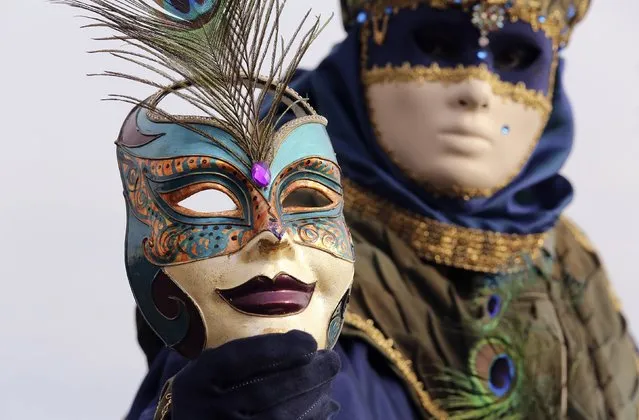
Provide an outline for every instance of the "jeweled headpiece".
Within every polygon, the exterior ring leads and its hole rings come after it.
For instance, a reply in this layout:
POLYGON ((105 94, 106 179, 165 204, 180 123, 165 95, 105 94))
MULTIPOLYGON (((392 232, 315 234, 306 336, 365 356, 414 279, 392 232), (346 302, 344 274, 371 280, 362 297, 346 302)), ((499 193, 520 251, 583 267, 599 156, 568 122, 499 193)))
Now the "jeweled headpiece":
POLYGON ((364 23, 370 18, 379 20, 391 15, 405 8, 417 8, 421 3, 437 9, 458 8, 472 13, 473 24, 479 29, 481 35, 480 45, 485 46, 487 42, 486 35, 490 32, 501 29, 506 18, 513 22, 520 20, 527 22, 536 30, 542 30, 559 47, 565 46, 569 40, 574 26, 583 19, 590 6, 590 0, 341 0, 344 25, 348 27, 356 23, 364 23))

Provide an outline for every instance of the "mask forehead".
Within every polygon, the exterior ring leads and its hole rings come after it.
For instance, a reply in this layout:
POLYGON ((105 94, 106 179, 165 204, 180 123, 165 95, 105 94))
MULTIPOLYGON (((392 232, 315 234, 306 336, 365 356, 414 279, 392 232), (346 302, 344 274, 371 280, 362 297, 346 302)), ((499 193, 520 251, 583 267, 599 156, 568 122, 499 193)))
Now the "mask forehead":
POLYGON ((382 42, 375 36, 374 23, 371 28, 366 27, 363 49, 367 53, 364 58, 367 70, 387 66, 400 67, 404 65, 415 67, 430 67, 436 65, 444 69, 454 69, 460 66, 467 67, 475 67, 482 66, 499 76, 500 80, 514 84, 522 83, 529 89, 549 94, 552 89, 552 80, 553 64, 557 54, 552 40, 545 32, 536 29, 525 21, 512 22, 504 20, 498 30, 487 33, 484 47, 479 44, 480 33, 471 13, 456 9, 441 10, 423 5, 416 10, 402 9, 390 19, 382 42))
MULTIPOLYGON (((169 159, 184 156, 205 156, 225 161, 235 167, 244 174, 249 176, 249 158, 231 134, 221 128, 208 124, 195 124, 184 122, 195 129, 190 129, 177 123, 169 122, 157 122, 150 119, 147 110, 137 108, 128 118, 135 122, 136 132, 130 130, 120 136, 120 144, 125 147, 128 153, 139 158, 154 160, 169 159), (146 137, 149 141, 145 144, 133 147, 129 145, 135 141, 122 136, 139 136, 146 137), (207 136, 215 138, 217 142, 211 141, 207 136)), ((133 121, 126 121, 125 126, 130 125, 133 121)))
POLYGON ((329 137, 324 124, 317 122, 311 122, 300 125, 285 133, 279 147, 276 151, 271 166, 271 170, 275 178, 294 163, 312 157, 336 163, 336 157, 329 137))

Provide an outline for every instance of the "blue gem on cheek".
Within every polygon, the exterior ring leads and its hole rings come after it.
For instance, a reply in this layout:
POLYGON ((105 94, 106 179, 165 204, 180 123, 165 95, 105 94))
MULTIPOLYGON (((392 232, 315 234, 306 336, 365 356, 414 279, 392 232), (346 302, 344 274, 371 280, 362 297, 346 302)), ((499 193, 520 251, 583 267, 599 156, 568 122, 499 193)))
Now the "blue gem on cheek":
POLYGON ((576 13, 576 11, 575 6, 571 4, 568 8, 567 11, 567 18, 571 20, 575 17, 576 13))
POLYGON ((484 50, 481 50, 477 52, 477 56, 480 60, 484 60, 488 57, 488 53, 484 50))
POLYGON ((502 135, 508 135, 510 132, 510 127, 508 125, 504 125, 503 127, 502 125, 501 131, 502 135))
POLYGON ((362 24, 366 22, 367 18, 367 13, 364 11, 362 11, 358 13, 357 18, 356 18, 358 23, 362 24))
POLYGON ((506 354, 500 354, 493 359, 490 367, 488 384, 491 392, 497 397, 502 397, 511 389, 515 375, 515 368, 512 359, 506 354))
POLYGON ((546 17, 544 16, 539 16, 538 18, 538 22, 543 24, 544 23, 546 22, 546 17))
POLYGON ((393 12, 393 8, 391 6, 387 6, 385 9, 385 13, 388 15, 391 15, 393 12))

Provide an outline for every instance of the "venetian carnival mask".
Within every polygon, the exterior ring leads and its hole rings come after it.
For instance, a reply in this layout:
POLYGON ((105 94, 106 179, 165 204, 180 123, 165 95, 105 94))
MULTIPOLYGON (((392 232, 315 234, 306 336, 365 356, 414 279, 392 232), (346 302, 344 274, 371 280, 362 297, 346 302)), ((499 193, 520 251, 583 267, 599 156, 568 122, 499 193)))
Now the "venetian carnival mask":
POLYGON ((362 77, 371 120, 379 143, 399 168, 411 178, 434 192, 463 198, 488 197, 505 186, 519 173, 537 145, 552 110, 552 98, 559 50, 567 41, 573 26, 586 12, 589 0, 492 0, 480 1, 458 0, 391 0, 381 1, 347 0, 342 3, 347 16, 361 26, 362 77))
MULTIPOLYGON (((342 213, 343 202, 340 172, 325 126, 327 121, 286 85, 307 47, 320 31, 319 21, 305 34, 301 45, 287 68, 276 58, 270 75, 263 77, 256 75, 274 38, 278 42, 277 27, 271 21, 282 12, 275 2, 230 0, 218 5, 214 2, 157 1, 171 13, 166 15, 141 0, 133 0, 136 11, 101 9, 97 12, 113 25, 109 26, 155 51, 188 81, 175 83, 135 107, 126 119, 117 142, 117 154, 127 208, 126 267, 132 290, 144 318, 165 343, 188 357, 196 357, 202 349, 216 347, 234 339, 295 329, 309 332, 323 349, 333 347, 340 332, 353 278, 354 260, 352 241, 342 213), (162 110, 162 99, 173 94, 204 110, 205 116, 174 116, 162 110), (293 112, 294 118, 276 130, 277 120, 286 112, 293 112), (143 29, 153 27, 154 35, 143 29)), ((276 51, 287 46, 275 43, 276 51)))

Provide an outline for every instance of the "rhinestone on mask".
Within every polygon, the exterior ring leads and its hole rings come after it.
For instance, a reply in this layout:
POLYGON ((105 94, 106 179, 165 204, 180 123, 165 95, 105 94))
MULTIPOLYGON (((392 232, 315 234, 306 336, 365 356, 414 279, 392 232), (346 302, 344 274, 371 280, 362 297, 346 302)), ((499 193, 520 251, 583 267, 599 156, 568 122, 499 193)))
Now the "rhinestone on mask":
POLYGON ((506 5, 491 5, 484 2, 473 5, 471 22, 480 31, 480 37, 478 41, 480 48, 486 48, 489 44, 488 33, 496 31, 503 28, 504 26, 506 15, 506 5))
POLYGON ((252 167, 251 174, 253 180, 258 187, 263 188, 267 187, 270 183, 271 179, 271 174, 268 165, 264 162, 255 162, 252 167))

